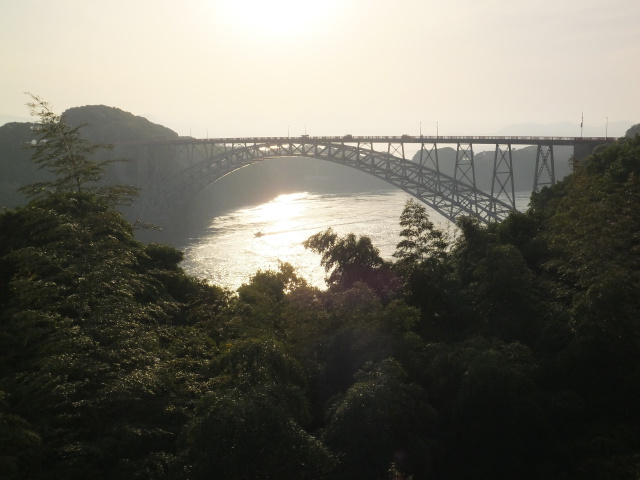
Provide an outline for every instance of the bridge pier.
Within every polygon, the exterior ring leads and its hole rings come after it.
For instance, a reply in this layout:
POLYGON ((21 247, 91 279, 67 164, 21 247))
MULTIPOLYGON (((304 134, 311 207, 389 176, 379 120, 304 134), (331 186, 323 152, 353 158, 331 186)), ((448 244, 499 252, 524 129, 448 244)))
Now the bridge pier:
POLYGON ((537 147, 536 163, 533 188, 533 192, 538 192, 541 186, 555 185, 555 167, 553 151, 553 145, 545 145, 539 144, 537 147))
POLYGON ((477 192, 474 159, 473 144, 466 144, 457 143, 455 167, 454 174, 454 198, 457 200, 451 204, 451 215, 455 218, 458 214, 457 209, 461 202, 462 198, 459 189, 461 182, 471 186, 473 198, 471 202, 471 208, 474 213, 477 213, 477 192))
POLYGON ((440 169, 438 155, 437 143, 429 144, 431 146, 429 148, 425 148, 426 143, 422 142, 421 146, 419 158, 419 166, 429 168, 437 172, 436 179, 436 193, 441 194, 440 169))
POLYGON ((501 144, 496 144, 491 191, 491 196, 498 199, 502 195, 506 196, 514 211, 516 209, 515 200, 515 191, 513 173, 512 151, 511 144, 506 144, 506 149, 502 149, 501 144), (496 182, 498 188, 496 193, 496 182))

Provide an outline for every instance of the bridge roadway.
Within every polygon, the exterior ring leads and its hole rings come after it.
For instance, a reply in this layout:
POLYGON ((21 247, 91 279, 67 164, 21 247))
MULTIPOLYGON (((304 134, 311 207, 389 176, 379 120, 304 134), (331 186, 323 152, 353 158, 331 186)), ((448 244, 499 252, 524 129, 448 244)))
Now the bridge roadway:
POLYGON ((615 141, 615 137, 576 137, 530 136, 422 136, 403 135, 399 136, 356 136, 352 135, 334 136, 319 136, 301 135, 297 136, 277 137, 273 136, 263 137, 221 137, 201 139, 190 137, 180 137, 176 139, 136 142, 124 142, 119 144, 163 144, 168 145, 184 143, 237 144, 293 142, 308 141, 312 142, 349 143, 424 143, 432 144, 436 143, 449 144, 483 144, 542 145, 569 146, 594 144, 601 145, 615 141))
POLYGON ((598 146, 613 142, 615 138, 595 137, 481 136, 352 136, 313 136, 303 135, 291 137, 244 137, 199 139, 181 136, 177 139, 122 143, 114 146, 138 147, 138 154, 147 159, 142 173, 142 193, 136 214, 144 218, 159 212, 179 212, 191 196, 233 171, 256 162, 277 157, 309 157, 345 165, 375 176, 405 191, 452 221, 461 215, 470 215, 485 223, 504 219, 515 207, 515 197, 511 145, 537 146, 533 190, 555 183, 553 146, 573 146, 575 159, 586 157, 598 146), (495 145, 495 151, 491 192, 480 191, 476 186, 473 145, 495 145), (438 156, 438 145, 453 144, 457 145, 454 175, 448 176, 441 172, 438 156), (405 144, 418 144, 417 152, 409 159, 405 154, 405 144))

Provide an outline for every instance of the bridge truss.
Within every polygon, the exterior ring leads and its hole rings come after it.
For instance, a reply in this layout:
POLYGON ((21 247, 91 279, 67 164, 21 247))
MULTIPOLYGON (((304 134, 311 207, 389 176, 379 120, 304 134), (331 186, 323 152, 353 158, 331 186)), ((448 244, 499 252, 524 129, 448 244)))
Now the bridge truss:
MULTIPOLYGON (((581 139, 561 139, 549 137, 544 141, 529 137, 347 137, 322 137, 230 139, 214 139, 208 140, 186 139, 146 143, 146 156, 153 158, 153 149, 172 148, 170 156, 180 165, 187 165, 177 172, 164 175, 151 164, 148 184, 141 187, 147 192, 137 212, 144 217, 145 213, 176 211, 194 194, 235 170, 266 159, 281 157, 305 157, 319 159, 351 167, 379 178, 404 191, 426 204, 451 221, 462 215, 474 217, 485 223, 502 220, 516 207, 513 174, 512 143, 538 145, 533 190, 537 191, 541 186, 555 184, 553 148, 556 144, 566 145, 581 139), (476 187, 473 145, 480 143, 495 143, 495 151, 491 192, 484 192, 476 187), (438 143, 457 143, 454 176, 442 174, 438 157, 438 143), (405 148, 406 143, 417 143, 418 151, 411 159, 406 159, 405 148)), ((595 145, 595 141, 605 139, 589 139, 595 145)))

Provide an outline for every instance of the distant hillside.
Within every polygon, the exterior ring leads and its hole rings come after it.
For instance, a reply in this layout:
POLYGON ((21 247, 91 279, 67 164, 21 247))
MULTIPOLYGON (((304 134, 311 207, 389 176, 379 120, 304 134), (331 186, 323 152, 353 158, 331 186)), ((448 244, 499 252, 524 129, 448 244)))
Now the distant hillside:
MULTIPOLYGON (((531 191, 533 186, 537 151, 537 146, 528 146, 521 148, 512 148, 514 187, 516 191, 531 191)), ((495 151, 486 151, 474 154, 474 162, 477 188, 490 192, 492 180, 495 151)), ((554 147, 554 160, 556 181, 561 179, 571 172, 569 160, 573 152, 572 147, 554 147)), ((456 149, 449 147, 438 148, 438 159, 441 172, 446 175, 455 176, 456 149)), ((419 162, 420 150, 413 157, 414 162, 419 162)))
MULTIPOLYGON (((177 133, 161 125, 155 124, 142 117, 134 115, 117 108, 100 105, 75 107, 63 112, 68 123, 73 126, 86 125, 82 130, 82 134, 89 142, 111 144, 119 142, 168 139, 178 138, 177 133)), ((47 178, 46 172, 41 171, 30 161, 31 151, 26 147, 33 138, 32 123, 24 122, 12 122, 0 126, 0 170, 3 174, 0 178, 0 207, 12 207, 26 202, 25 197, 16 191, 20 186, 47 178)), ((115 178, 107 172, 106 179, 112 181, 122 181, 122 178, 115 178)))
POLYGON ((34 138, 31 129, 32 123, 23 123, 13 122, 0 126, 0 173, 0 207, 13 207, 25 202, 25 197, 15 192, 19 187, 25 184, 43 179, 43 173, 37 167, 31 160, 31 151, 25 147, 34 138))
POLYGON ((0 114, 0 126, 8 123, 19 122, 28 122, 31 120, 30 117, 21 116, 13 115, 0 114))
POLYGON ((84 137, 91 142, 102 143, 112 143, 132 141, 161 140, 166 140, 178 138, 178 134, 169 128, 151 122, 143 117, 134 115, 117 108, 99 105, 70 108, 63 113, 70 125, 86 124, 82 131, 84 137))

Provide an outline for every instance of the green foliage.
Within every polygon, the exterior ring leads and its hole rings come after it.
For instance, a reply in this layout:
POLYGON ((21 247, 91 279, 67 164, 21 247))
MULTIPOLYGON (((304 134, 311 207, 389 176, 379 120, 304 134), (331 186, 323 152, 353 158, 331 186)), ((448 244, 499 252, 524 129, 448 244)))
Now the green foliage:
POLYGON ((436 228, 434 224, 429 218, 425 207, 409 199, 400 217, 400 224, 403 228, 400 233, 401 240, 396 247, 396 251, 393 256, 399 259, 400 265, 407 265, 423 264, 427 262, 436 263, 443 261, 445 257, 448 244, 446 236, 443 232, 436 228))
POLYGON ((253 338, 226 343, 224 352, 217 360, 215 368, 220 376, 222 382, 234 388, 253 388, 258 385, 267 389, 274 398, 275 402, 293 414, 296 421, 302 424, 309 422, 306 400, 303 394, 306 384, 306 379, 302 368, 298 361, 289 354, 281 343, 268 338, 260 339, 253 338))
POLYGON ((635 124, 626 131, 625 136, 627 138, 633 138, 637 135, 640 134, 640 124, 635 124))
POLYGON ((23 474, 30 471, 32 467, 40 461, 39 450, 41 446, 41 439, 30 424, 22 418, 8 412, 8 405, 5 399, 6 393, 0 390, 0 469, 2 476, 8 480, 17 480, 23 478, 23 474))
POLYGON ((285 298, 285 294, 297 288, 302 288, 306 286, 306 282, 303 278, 298 277, 293 266, 287 263, 280 263, 278 271, 258 271, 251 279, 250 283, 242 285, 238 290, 239 300, 244 303, 251 304, 258 303, 266 299, 271 299, 277 301, 281 301, 285 298))
POLYGON ((286 330, 286 312, 288 308, 287 294, 293 290, 306 288, 306 281, 298 277, 292 266, 286 263, 280 263, 278 271, 259 271, 252 277, 248 283, 241 285, 237 291, 238 297, 236 305, 235 314, 224 327, 226 338, 267 334, 282 338, 286 330))
POLYGON ((416 473, 418 478, 425 478, 431 467, 431 455, 430 436, 434 430, 437 415, 428 403, 425 392, 418 386, 407 382, 405 373, 397 360, 387 359, 377 364, 368 364, 356 375, 355 382, 345 394, 335 399, 328 413, 329 421, 323 433, 323 439, 339 455, 340 461, 335 478, 348 479, 382 478, 392 462, 404 473, 416 473))
POLYGON ((252 339, 229 343, 215 366, 215 390, 199 401, 196 419, 189 425, 185 442, 189 450, 188 456, 193 465, 188 478, 256 479, 261 478, 322 478, 332 465, 332 459, 325 447, 302 427, 309 421, 308 405, 304 395, 305 379, 297 362, 287 354, 282 345, 269 339, 252 339))
POLYGON ((337 292, 327 298, 328 317, 325 321, 327 326, 320 339, 320 348, 312 353, 313 357, 318 358, 322 364, 318 380, 320 398, 324 402, 334 395, 345 390, 353 381, 353 375, 368 362, 379 362, 389 357, 393 357, 409 361, 413 352, 421 347, 421 342, 411 330, 417 321, 418 312, 400 301, 395 301, 383 305, 372 290, 361 283, 346 292, 337 292))
POLYGON ((302 243, 307 248, 322 255, 321 262, 327 273, 326 281, 329 287, 342 290, 350 288, 357 282, 362 282, 367 284, 372 288, 382 297, 392 296, 397 288, 395 279, 392 274, 390 267, 381 257, 378 249, 374 247, 369 237, 356 238, 352 233, 341 238, 330 228, 325 231, 314 235, 302 243))
POLYGON ((532 275, 519 251, 510 244, 492 246, 473 272, 474 280, 470 286, 470 293, 473 297, 472 301, 480 314, 486 317, 504 312, 515 313, 522 307, 526 307, 529 301, 529 294, 532 283, 532 275))
POLYGON ((520 252, 530 269, 535 270, 539 269, 540 264, 548 253, 546 243, 541 239, 540 234, 542 230, 542 223, 531 210, 524 212, 512 212, 504 221, 490 225, 497 236, 498 243, 512 245, 520 252))
POLYGON ((152 243, 145 246, 145 251, 152 265, 156 268, 167 270, 175 270, 177 266, 184 258, 184 254, 179 250, 174 247, 164 244, 152 243))
POLYGON ((398 260, 395 267, 404 279, 404 296, 410 304, 420 308, 422 319, 419 329, 422 336, 430 338, 439 338, 445 336, 457 327, 453 310, 454 299, 457 286, 450 275, 449 240, 446 234, 437 228, 429 218, 426 208, 410 200, 406 205, 400 218, 400 224, 403 228, 400 233, 401 240, 396 247, 394 255, 398 260))
POLYGON ((383 265, 383 259, 379 256, 379 252, 372 244, 370 238, 366 237, 357 238, 352 234, 340 239, 332 229, 328 229, 311 237, 304 242, 305 247, 322 255, 321 263, 329 274, 326 282, 331 286, 336 286, 344 288, 348 288, 357 281, 361 281, 372 273, 376 269, 383 265))
POLYGON ((531 350, 517 342, 505 343, 500 341, 475 337, 460 343, 449 346, 441 345, 430 345, 428 359, 428 384, 432 386, 433 405, 441 411, 444 450, 440 461, 453 478, 539 478, 538 469, 546 433, 542 408, 536 394, 535 376, 537 369, 531 350))
POLYGON ((640 202, 638 176, 640 165, 640 138, 623 139, 595 153, 563 184, 561 196, 557 196, 549 209, 552 213, 543 212, 547 218, 541 236, 549 247, 549 253, 542 264, 552 298, 555 303, 555 330, 565 331, 560 350, 549 365, 548 380, 577 392, 592 417, 590 421, 566 430, 569 434, 565 441, 573 446, 569 461, 588 478, 604 478, 605 473, 613 478, 628 478, 639 446, 620 425, 625 424, 636 436, 640 428, 635 419, 640 418, 639 408, 640 392, 636 384, 640 374, 640 328, 637 321, 639 311, 638 242, 640 227, 638 214, 640 202), (615 449, 594 450, 593 445, 601 443, 605 445, 616 445, 615 449), (610 460, 613 456, 618 459, 620 468, 613 469, 610 460))
POLYGON ((546 269, 556 277, 554 294, 566 311, 573 337, 561 359, 562 368, 583 392, 608 405, 616 399, 627 399, 626 393, 612 396, 612 391, 624 388, 627 393, 628 375, 638 371, 637 359, 640 354, 640 326, 637 321, 640 310, 640 261, 640 219, 638 207, 640 203, 640 183, 638 179, 640 164, 640 138, 624 140, 593 155, 584 168, 570 179, 570 191, 561 201, 545 235, 551 247, 553 255, 545 264, 546 269))
POLYGON ((517 339, 529 343, 534 339, 531 322, 535 312, 533 294, 534 276, 520 250, 514 245, 508 242, 519 235, 512 231, 506 237, 506 242, 501 242, 499 233, 504 230, 485 227, 472 219, 462 217, 458 222, 461 232, 452 252, 452 258, 455 274, 459 282, 468 310, 462 313, 468 318, 468 324, 471 332, 495 335, 507 340, 517 339))

